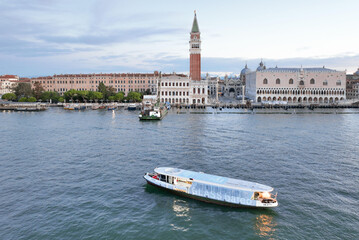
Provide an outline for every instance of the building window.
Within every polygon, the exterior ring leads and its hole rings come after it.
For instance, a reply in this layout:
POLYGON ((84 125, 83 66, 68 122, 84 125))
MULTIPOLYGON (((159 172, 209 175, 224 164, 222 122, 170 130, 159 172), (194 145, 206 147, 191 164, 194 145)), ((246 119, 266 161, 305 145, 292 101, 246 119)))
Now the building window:
POLYGON ((293 84, 294 82, 293 78, 292 80, 291 78, 289 81, 289 84, 293 84))
POLYGON ((300 85, 304 85, 304 81, 302 79, 299 84, 300 85))
POLYGON ((341 81, 339 80, 337 80, 336 85, 339 86, 341 85, 341 81))
POLYGON ((313 78, 310 80, 310 84, 315 84, 315 80, 313 78))
POLYGON ((278 77, 276 80, 276 84, 280 84, 280 79, 278 77))
POLYGON ((328 81, 326 79, 323 83, 324 86, 327 86, 328 85, 328 81))
POLYGON ((263 80, 263 84, 268 84, 268 80, 266 78, 263 80))

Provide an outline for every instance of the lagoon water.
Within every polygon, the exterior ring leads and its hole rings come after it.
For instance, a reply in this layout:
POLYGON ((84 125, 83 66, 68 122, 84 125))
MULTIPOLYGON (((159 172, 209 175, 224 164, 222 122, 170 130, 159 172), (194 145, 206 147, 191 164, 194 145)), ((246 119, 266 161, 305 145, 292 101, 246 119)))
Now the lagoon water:
POLYGON ((178 114, 173 110, 161 122, 139 122, 137 116, 138 112, 89 110, 80 112, 65 111, 59 108, 53 108, 43 112, 30 113, 12 112, 0 112, 0 239, 205 239, 359 239, 359 114, 178 114), (170 166, 258 182, 272 186, 278 193, 279 208, 272 209, 236 209, 214 205, 176 196, 147 185, 142 177, 146 171, 151 171, 158 166, 170 166))

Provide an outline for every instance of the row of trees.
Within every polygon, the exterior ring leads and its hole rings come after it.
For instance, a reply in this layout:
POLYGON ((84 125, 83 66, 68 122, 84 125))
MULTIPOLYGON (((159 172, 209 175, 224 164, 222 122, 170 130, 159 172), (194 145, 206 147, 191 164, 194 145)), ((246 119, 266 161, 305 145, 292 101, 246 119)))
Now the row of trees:
POLYGON ((3 95, 1 99, 12 101, 18 100, 24 102, 34 102, 38 100, 45 102, 64 102, 66 99, 66 102, 89 102, 110 101, 114 101, 121 102, 125 101, 134 102, 139 102, 142 100, 143 94, 138 92, 129 92, 126 98, 123 92, 116 93, 116 90, 112 87, 105 86, 104 83, 100 83, 98 87, 97 91, 89 91, 85 90, 81 91, 72 89, 64 93, 63 97, 57 92, 45 91, 40 82, 35 82, 32 90, 30 83, 19 83, 14 89, 14 93, 8 93, 3 95))

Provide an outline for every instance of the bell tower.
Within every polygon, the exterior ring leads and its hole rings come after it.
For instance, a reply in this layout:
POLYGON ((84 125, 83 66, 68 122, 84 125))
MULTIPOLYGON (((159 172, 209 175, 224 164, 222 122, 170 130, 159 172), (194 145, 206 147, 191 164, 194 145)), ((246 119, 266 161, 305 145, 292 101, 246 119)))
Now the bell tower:
POLYGON ((196 80, 200 81, 201 79, 201 46, 200 33, 196 16, 196 11, 194 11, 194 18, 192 28, 190 35, 190 39, 189 43, 190 47, 189 52, 190 50, 190 77, 192 80, 196 80))

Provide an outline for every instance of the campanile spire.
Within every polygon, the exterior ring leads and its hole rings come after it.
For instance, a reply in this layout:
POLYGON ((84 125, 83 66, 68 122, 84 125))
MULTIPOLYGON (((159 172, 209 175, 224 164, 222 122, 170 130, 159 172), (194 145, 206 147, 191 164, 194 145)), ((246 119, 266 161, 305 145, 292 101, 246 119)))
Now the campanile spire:
POLYGON ((190 50, 190 76, 192 80, 201 80, 201 46, 200 33, 197 20, 196 11, 194 11, 194 18, 190 35, 190 42, 189 40, 190 47, 189 52, 190 50))

